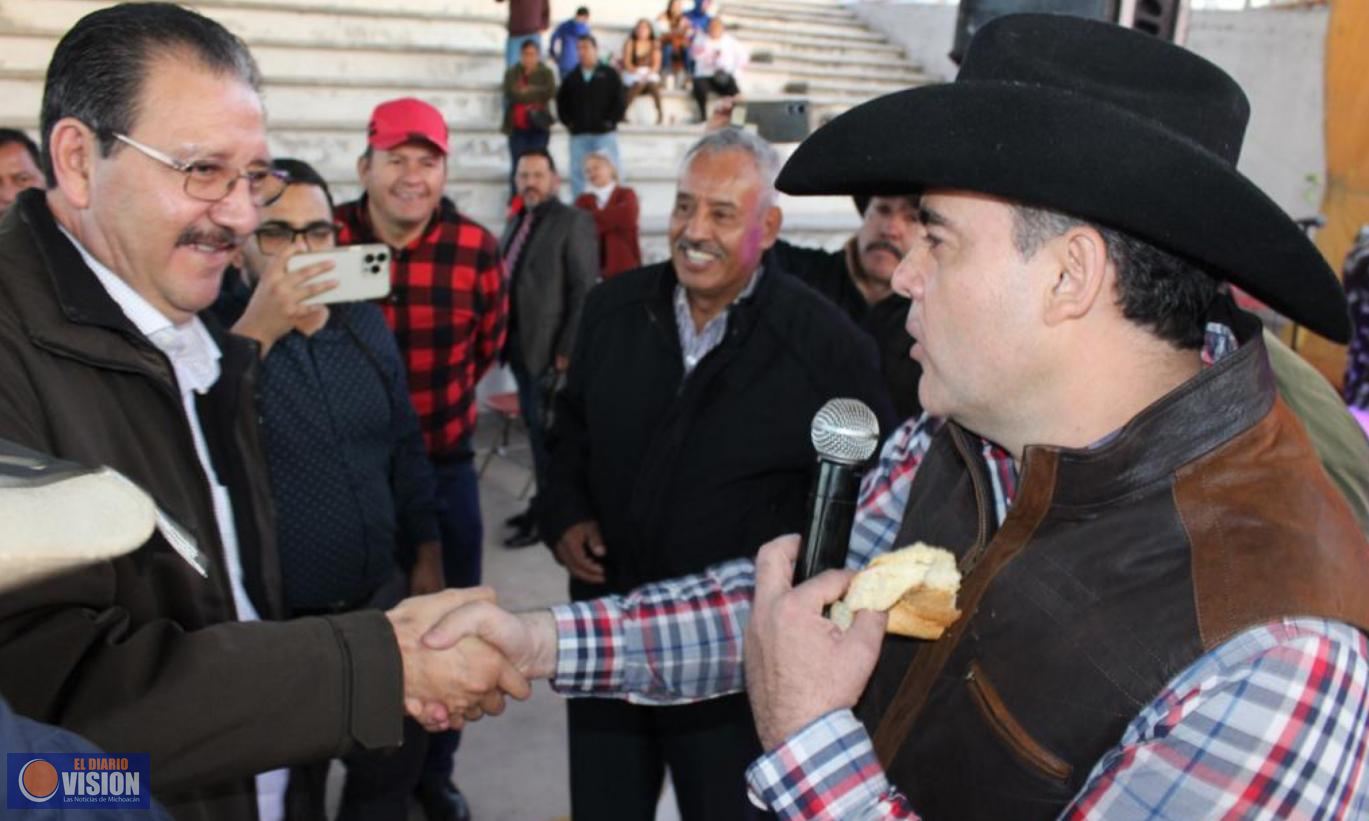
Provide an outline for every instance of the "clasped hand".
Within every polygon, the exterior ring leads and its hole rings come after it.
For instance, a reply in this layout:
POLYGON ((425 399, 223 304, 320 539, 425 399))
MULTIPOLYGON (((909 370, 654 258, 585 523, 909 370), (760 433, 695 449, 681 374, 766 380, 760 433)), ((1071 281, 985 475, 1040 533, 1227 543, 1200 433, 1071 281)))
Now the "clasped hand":
POLYGON ((550 612, 512 614, 497 606, 493 589, 483 587, 448 591, 407 599, 386 613, 395 630, 403 664, 405 709, 430 732, 458 728, 467 722, 504 712, 507 696, 522 701, 531 695, 530 679, 550 677, 555 665, 555 628, 550 612))

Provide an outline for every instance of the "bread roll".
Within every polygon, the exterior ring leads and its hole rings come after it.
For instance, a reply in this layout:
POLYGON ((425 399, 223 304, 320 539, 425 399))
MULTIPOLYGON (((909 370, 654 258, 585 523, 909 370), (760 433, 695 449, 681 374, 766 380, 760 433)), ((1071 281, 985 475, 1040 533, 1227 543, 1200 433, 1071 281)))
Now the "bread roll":
POLYGON ((919 543, 879 556, 854 577, 843 600, 833 605, 830 616, 843 630, 850 626, 854 611, 863 609, 889 611, 887 632, 927 640, 937 639, 961 615, 954 605, 960 579, 954 556, 947 550, 919 543))

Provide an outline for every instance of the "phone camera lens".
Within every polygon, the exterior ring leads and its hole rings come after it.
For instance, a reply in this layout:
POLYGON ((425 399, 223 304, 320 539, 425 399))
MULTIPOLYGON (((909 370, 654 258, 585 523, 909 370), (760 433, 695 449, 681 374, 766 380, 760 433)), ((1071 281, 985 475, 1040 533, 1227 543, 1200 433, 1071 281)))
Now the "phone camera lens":
POLYGON ((366 254, 364 257, 364 262, 368 264, 374 262, 375 256, 371 254, 366 254))

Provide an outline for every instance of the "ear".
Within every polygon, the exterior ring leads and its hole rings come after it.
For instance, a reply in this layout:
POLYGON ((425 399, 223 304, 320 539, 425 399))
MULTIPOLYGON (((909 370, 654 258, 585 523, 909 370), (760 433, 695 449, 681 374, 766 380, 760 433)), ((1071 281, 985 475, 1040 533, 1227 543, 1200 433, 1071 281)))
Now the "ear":
POLYGON ((365 153, 358 156, 356 167, 358 180, 364 183, 370 168, 370 157, 365 153))
POLYGON ((1058 270, 1046 295, 1043 318, 1048 326, 1054 326, 1072 320, 1084 318, 1111 293, 1110 283, 1115 275, 1103 236, 1093 226, 1081 225, 1070 229, 1043 249, 1058 270))
POLYGON ((55 124, 48 139, 57 188, 66 200, 76 208, 83 209, 89 206, 94 160, 99 150, 98 138, 88 126, 73 117, 68 117, 60 120, 55 124))
POLYGON ((782 210, 777 206, 769 206, 764 214, 762 222, 762 250, 769 250, 777 240, 783 222, 782 210))

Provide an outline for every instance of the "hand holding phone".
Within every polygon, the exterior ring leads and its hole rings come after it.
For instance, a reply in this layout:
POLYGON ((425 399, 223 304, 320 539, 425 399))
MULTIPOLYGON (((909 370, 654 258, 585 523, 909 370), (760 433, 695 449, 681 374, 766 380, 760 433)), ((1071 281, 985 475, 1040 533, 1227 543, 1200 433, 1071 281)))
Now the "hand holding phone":
POLYGON ((391 251, 384 243, 347 246, 328 250, 295 254, 287 263, 287 270, 296 271, 325 261, 330 263, 336 287, 303 299, 303 305, 318 305, 342 302, 369 301, 389 296, 391 284, 391 251))
POLYGON ((310 334, 322 327, 328 319, 327 307, 305 304, 305 300, 335 288, 337 283, 325 276, 334 268, 330 260, 319 260, 311 264, 290 266, 294 258, 294 249, 287 249, 271 259, 261 275, 247 307, 232 330, 236 334, 254 339, 261 345, 261 356, 265 356, 274 342, 292 330, 310 334))

